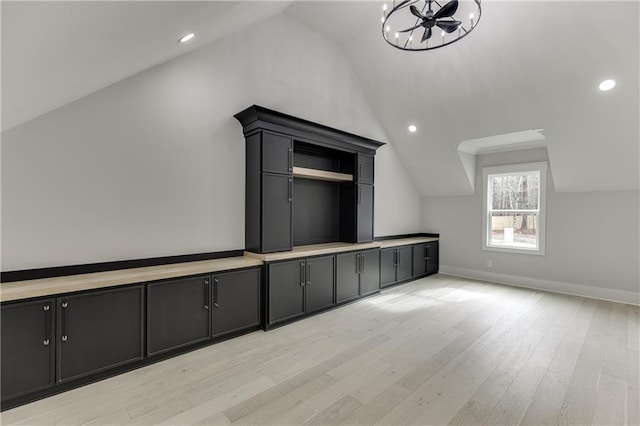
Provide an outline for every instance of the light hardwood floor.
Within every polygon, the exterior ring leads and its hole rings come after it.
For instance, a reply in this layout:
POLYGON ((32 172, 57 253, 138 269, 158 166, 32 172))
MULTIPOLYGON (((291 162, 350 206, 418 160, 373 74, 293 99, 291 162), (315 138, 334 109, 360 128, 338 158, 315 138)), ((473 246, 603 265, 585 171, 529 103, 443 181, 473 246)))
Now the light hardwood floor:
POLYGON ((2 424, 375 424, 471 424, 512 425, 572 424, 639 425, 639 307, 435 275, 387 290, 382 294, 266 333, 256 332, 103 381, 4 412, 0 418, 2 424))

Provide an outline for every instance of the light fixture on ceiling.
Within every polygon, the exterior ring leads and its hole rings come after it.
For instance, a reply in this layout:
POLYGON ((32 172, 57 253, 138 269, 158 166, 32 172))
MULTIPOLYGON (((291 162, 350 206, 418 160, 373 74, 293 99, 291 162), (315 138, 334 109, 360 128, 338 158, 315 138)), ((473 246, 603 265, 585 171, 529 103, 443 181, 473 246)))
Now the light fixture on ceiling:
POLYGON ((180 38, 179 38, 178 42, 180 43, 184 43, 189 41, 190 40, 194 38, 195 34, 194 33, 190 33, 185 35, 180 38))
POLYGON ((599 85, 599 90, 604 91, 608 91, 614 88, 616 84, 615 80, 611 79, 609 79, 602 81, 599 85))
POLYGON ((397 3, 393 0, 393 5, 389 11, 387 4, 383 4, 382 29, 383 37, 387 43, 396 48, 409 51, 422 51, 436 49, 453 43, 465 37, 477 26, 481 16, 481 0, 452 0, 441 6, 437 0, 402 0, 397 3), (441 37, 437 40, 431 38, 434 26, 442 30, 441 37), (468 16, 468 21, 457 20, 455 16, 468 16), (389 34, 395 34, 394 40, 390 38, 389 34), (434 6, 437 10, 433 10, 434 6))
POLYGON ((417 131, 417 127, 413 124, 408 126, 408 129, 411 133, 415 133, 417 131))

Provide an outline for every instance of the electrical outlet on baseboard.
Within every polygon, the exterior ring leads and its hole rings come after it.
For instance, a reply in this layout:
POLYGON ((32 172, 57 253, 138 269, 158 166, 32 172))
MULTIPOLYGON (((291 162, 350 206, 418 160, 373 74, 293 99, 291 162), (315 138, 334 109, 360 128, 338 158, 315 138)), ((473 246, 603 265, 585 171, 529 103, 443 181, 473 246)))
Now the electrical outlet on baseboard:
POLYGON ((493 264, 492 260, 487 260, 486 263, 487 268, 492 268, 493 264))

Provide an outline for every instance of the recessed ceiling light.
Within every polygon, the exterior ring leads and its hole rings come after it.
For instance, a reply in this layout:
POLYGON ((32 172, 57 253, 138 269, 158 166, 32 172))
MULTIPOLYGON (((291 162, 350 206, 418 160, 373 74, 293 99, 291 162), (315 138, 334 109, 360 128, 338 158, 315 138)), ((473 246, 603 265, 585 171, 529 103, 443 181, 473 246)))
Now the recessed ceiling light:
POLYGON ((614 88, 616 84, 615 80, 609 79, 602 81, 599 85, 599 89, 602 91, 606 91, 610 90, 614 88))
POLYGON ((408 130, 413 133, 415 133, 417 131, 417 127, 414 125, 409 125, 408 130))
POLYGON ((190 33, 183 36, 178 40, 180 43, 184 43, 190 40, 194 37, 194 33, 190 33))

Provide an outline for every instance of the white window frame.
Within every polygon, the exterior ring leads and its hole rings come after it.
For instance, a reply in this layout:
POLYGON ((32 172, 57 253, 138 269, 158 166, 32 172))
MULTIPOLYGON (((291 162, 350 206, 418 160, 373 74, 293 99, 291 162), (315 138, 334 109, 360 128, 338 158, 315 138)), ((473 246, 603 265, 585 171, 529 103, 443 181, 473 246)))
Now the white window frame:
POLYGON ((535 163, 527 163, 488 167, 483 167, 483 193, 482 250, 510 253, 537 255, 545 256, 545 233, 546 211, 547 166, 547 162, 537 162, 535 163), (511 246, 512 247, 489 245, 491 240, 489 234, 491 228, 490 223, 489 200, 491 193, 488 187, 489 181, 489 176, 494 175, 533 172, 540 172, 540 180, 538 212, 538 227, 537 231, 538 247, 535 249, 531 248, 511 246))

